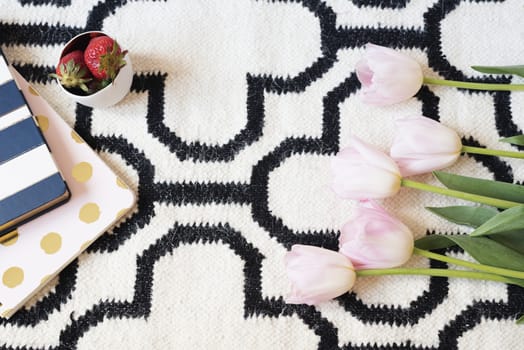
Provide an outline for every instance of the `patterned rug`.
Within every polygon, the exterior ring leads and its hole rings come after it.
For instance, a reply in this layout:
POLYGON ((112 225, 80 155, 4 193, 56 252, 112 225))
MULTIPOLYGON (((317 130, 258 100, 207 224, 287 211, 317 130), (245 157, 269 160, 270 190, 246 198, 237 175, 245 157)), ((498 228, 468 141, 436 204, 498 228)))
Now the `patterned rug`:
MULTIPOLYGON (((289 290, 282 259, 292 244, 301 243, 336 249, 339 228, 349 217, 355 203, 338 199, 330 190, 329 158, 347 143, 350 132, 386 150, 392 141, 393 116, 424 114, 457 130, 466 144, 510 149, 497 139, 521 133, 524 125, 524 94, 500 92, 473 92, 441 87, 424 87, 414 99, 396 106, 379 108, 362 104, 356 95, 360 87, 354 68, 367 42, 394 47, 417 59, 425 68, 426 75, 448 79, 511 82, 510 77, 485 77, 470 69, 469 65, 523 64, 523 1, 397 0, 192 0, 141 1, 3 0, 0 12, 0 46, 10 61, 101 156, 138 192, 139 203, 135 213, 88 249, 10 320, 0 320, 0 349, 510 349, 524 349, 524 326, 516 326, 515 319, 524 313, 524 289, 503 284, 423 277, 368 277, 359 279, 352 292, 316 307, 286 304, 283 297, 289 290), (118 105, 104 110, 84 107, 68 101, 49 77, 64 42, 85 30, 102 30, 114 36, 130 53, 135 71, 131 93, 118 105)), ((424 210, 424 206, 444 206, 460 202, 406 189, 382 204, 406 223, 418 237, 433 233, 466 233, 466 228, 449 224, 424 210)), ((524 181, 523 161, 464 156, 449 172, 514 182, 524 181)), ((409 266, 428 266, 427 260, 412 258, 409 266)), ((437 184, 430 176, 418 176, 417 180, 437 184)), ((466 257, 461 250, 449 250, 452 256, 466 257)), ((446 264, 434 263, 430 266, 446 268, 446 264)))

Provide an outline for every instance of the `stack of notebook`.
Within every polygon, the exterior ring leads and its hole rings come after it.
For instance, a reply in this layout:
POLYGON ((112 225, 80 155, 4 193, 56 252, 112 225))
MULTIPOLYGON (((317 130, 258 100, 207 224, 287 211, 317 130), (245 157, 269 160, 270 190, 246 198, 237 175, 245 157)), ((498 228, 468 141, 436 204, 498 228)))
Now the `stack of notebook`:
POLYGON ((24 99, 8 69, 8 64, 0 53, 0 237, 8 233, 22 223, 66 201, 70 194, 67 187, 56 166, 37 125, 24 99))
POLYGON ((3 65, 0 69, 0 105, 2 109, 0 120, 0 217, 5 228, 15 223, 16 229, 4 229, 4 234, 0 239, 0 315, 8 318, 53 277, 65 267, 102 234, 129 212, 135 203, 134 193, 62 119, 12 67, 8 71, 3 65), (44 138, 35 127, 32 111, 44 138), (26 107, 18 89, 20 89, 31 111, 26 107), (10 72, 19 87, 9 77, 10 72))

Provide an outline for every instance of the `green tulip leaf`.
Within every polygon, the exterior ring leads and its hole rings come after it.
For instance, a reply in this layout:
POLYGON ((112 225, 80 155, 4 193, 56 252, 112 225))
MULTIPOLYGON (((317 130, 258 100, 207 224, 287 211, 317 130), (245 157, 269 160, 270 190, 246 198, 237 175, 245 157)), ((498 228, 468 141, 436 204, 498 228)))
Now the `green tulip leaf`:
POLYGON ((515 270, 524 271, 524 255, 489 238, 485 237, 473 237, 469 236, 453 235, 454 236, 449 236, 453 241, 471 255, 474 259, 483 264, 515 270))
POLYGON ((415 241, 415 245, 417 248, 430 250, 435 249, 439 249, 449 247, 455 245, 459 246, 481 264, 520 271, 524 271, 524 254, 520 253, 497 242, 487 237, 473 237, 466 235, 434 235, 425 237, 415 241), (439 237, 437 238, 429 238, 431 237, 439 237))
POLYGON ((451 189, 468 193, 515 202, 520 203, 524 203, 524 186, 503 182, 476 178, 435 171, 433 173, 438 180, 445 186, 451 189))
POLYGON ((524 324, 524 315, 522 316, 518 319, 516 323, 519 324, 524 324))
POLYGON ((471 66, 472 69, 479 72, 489 74, 509 74, 524 77, 524 65, 513 65, 509 66, 471 66))
POLYGON ((497 234, 489 237, 493 240, 505 246, 522 254, 524 254, 524 231, 515 231, 513 232, 506 232, 497 234))
POLYGON ((523 288, 524 288, 524 279, 520 279, 512 278, 508 277, 508 279, 512 281, 514 283, 511 283, 519 286, 523 288))
POLYGON ((470 235, 473 236, 483 236, 488 235, 492 236, 498 234, 508 232, 522 232, 522 236, 524 239, 524 205, 520 205, 505 210, 497 214, 475 229, 470 235))
POLYGON ((430 236, 425 236, 416 240, 415 243, 415 247, 425 250, 434 250, 448 248, 456 245, 456 243, 449 239, 448 236, 442 235, 428 235, 430 236))
POLYGON ((506 210, 497 214, 471 232, 470 236, 488 236, 492 239, 505 246, 522 254, 524 254, 524 206, 518 206, 506 210))
POLYGON ((427 210, 451 222, 458 224, 476 228, 480 226, 493 217, 498 214, 498 211, 492 208, 476 206, 450 206, 446 207, 426 207, 427 210))
POLYGON ((524 146, 524 135, 520 134, 522 135, 517 135, 510 137, 500 139, 499 141, 504 142, 506 142, 515 145, 524 146))

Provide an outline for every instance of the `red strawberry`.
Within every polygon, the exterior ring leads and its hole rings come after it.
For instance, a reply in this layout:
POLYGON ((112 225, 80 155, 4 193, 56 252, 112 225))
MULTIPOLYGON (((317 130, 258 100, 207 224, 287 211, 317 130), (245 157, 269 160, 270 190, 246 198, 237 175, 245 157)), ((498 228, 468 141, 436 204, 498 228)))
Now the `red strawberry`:
POLYGON ((87 87, 86 83, 92 80, 91 72, 88 70, 84 61, 84 55, 82 51, 76 50, 64 55, 60 60, 56 68, 56 74, 50 74, 50 76, 59 80, 62 86, 69 88, 79 88, 86 92, 90 89, 87 87))
POLYGON ((99 36, 91 39, 87 47, 84 52, 84 60, 89 70, 96 79, 113 81, 121 67, 122 67, 126 64, 124 57, 127 51, 122 51, 116 41, 107 36, 99 36))

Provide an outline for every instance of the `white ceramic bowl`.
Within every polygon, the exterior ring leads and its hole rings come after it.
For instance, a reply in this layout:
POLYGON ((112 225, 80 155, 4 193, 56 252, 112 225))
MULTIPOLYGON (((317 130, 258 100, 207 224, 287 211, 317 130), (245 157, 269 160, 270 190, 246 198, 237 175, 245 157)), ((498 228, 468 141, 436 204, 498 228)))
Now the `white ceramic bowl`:
MULTIPOLYGON (((83 105, 95 108, 103 108, 111 106, 122 100, 130 90, 133 78, 133 72, 132 63, 128 53, 125 57, 126 65, 121 68, 115 79, 111 84, 91 95, 78 95, 69 91, 58 82, 60 89, 71 99, 83 105)), ((64 47, 64 48, 60 54, 60 58, 66 53, 70 52, 76 49, 85 49, 92 34, 108 35, 106 33, 98 31, 88 31, 80 34, 71 39, 64 47)))

